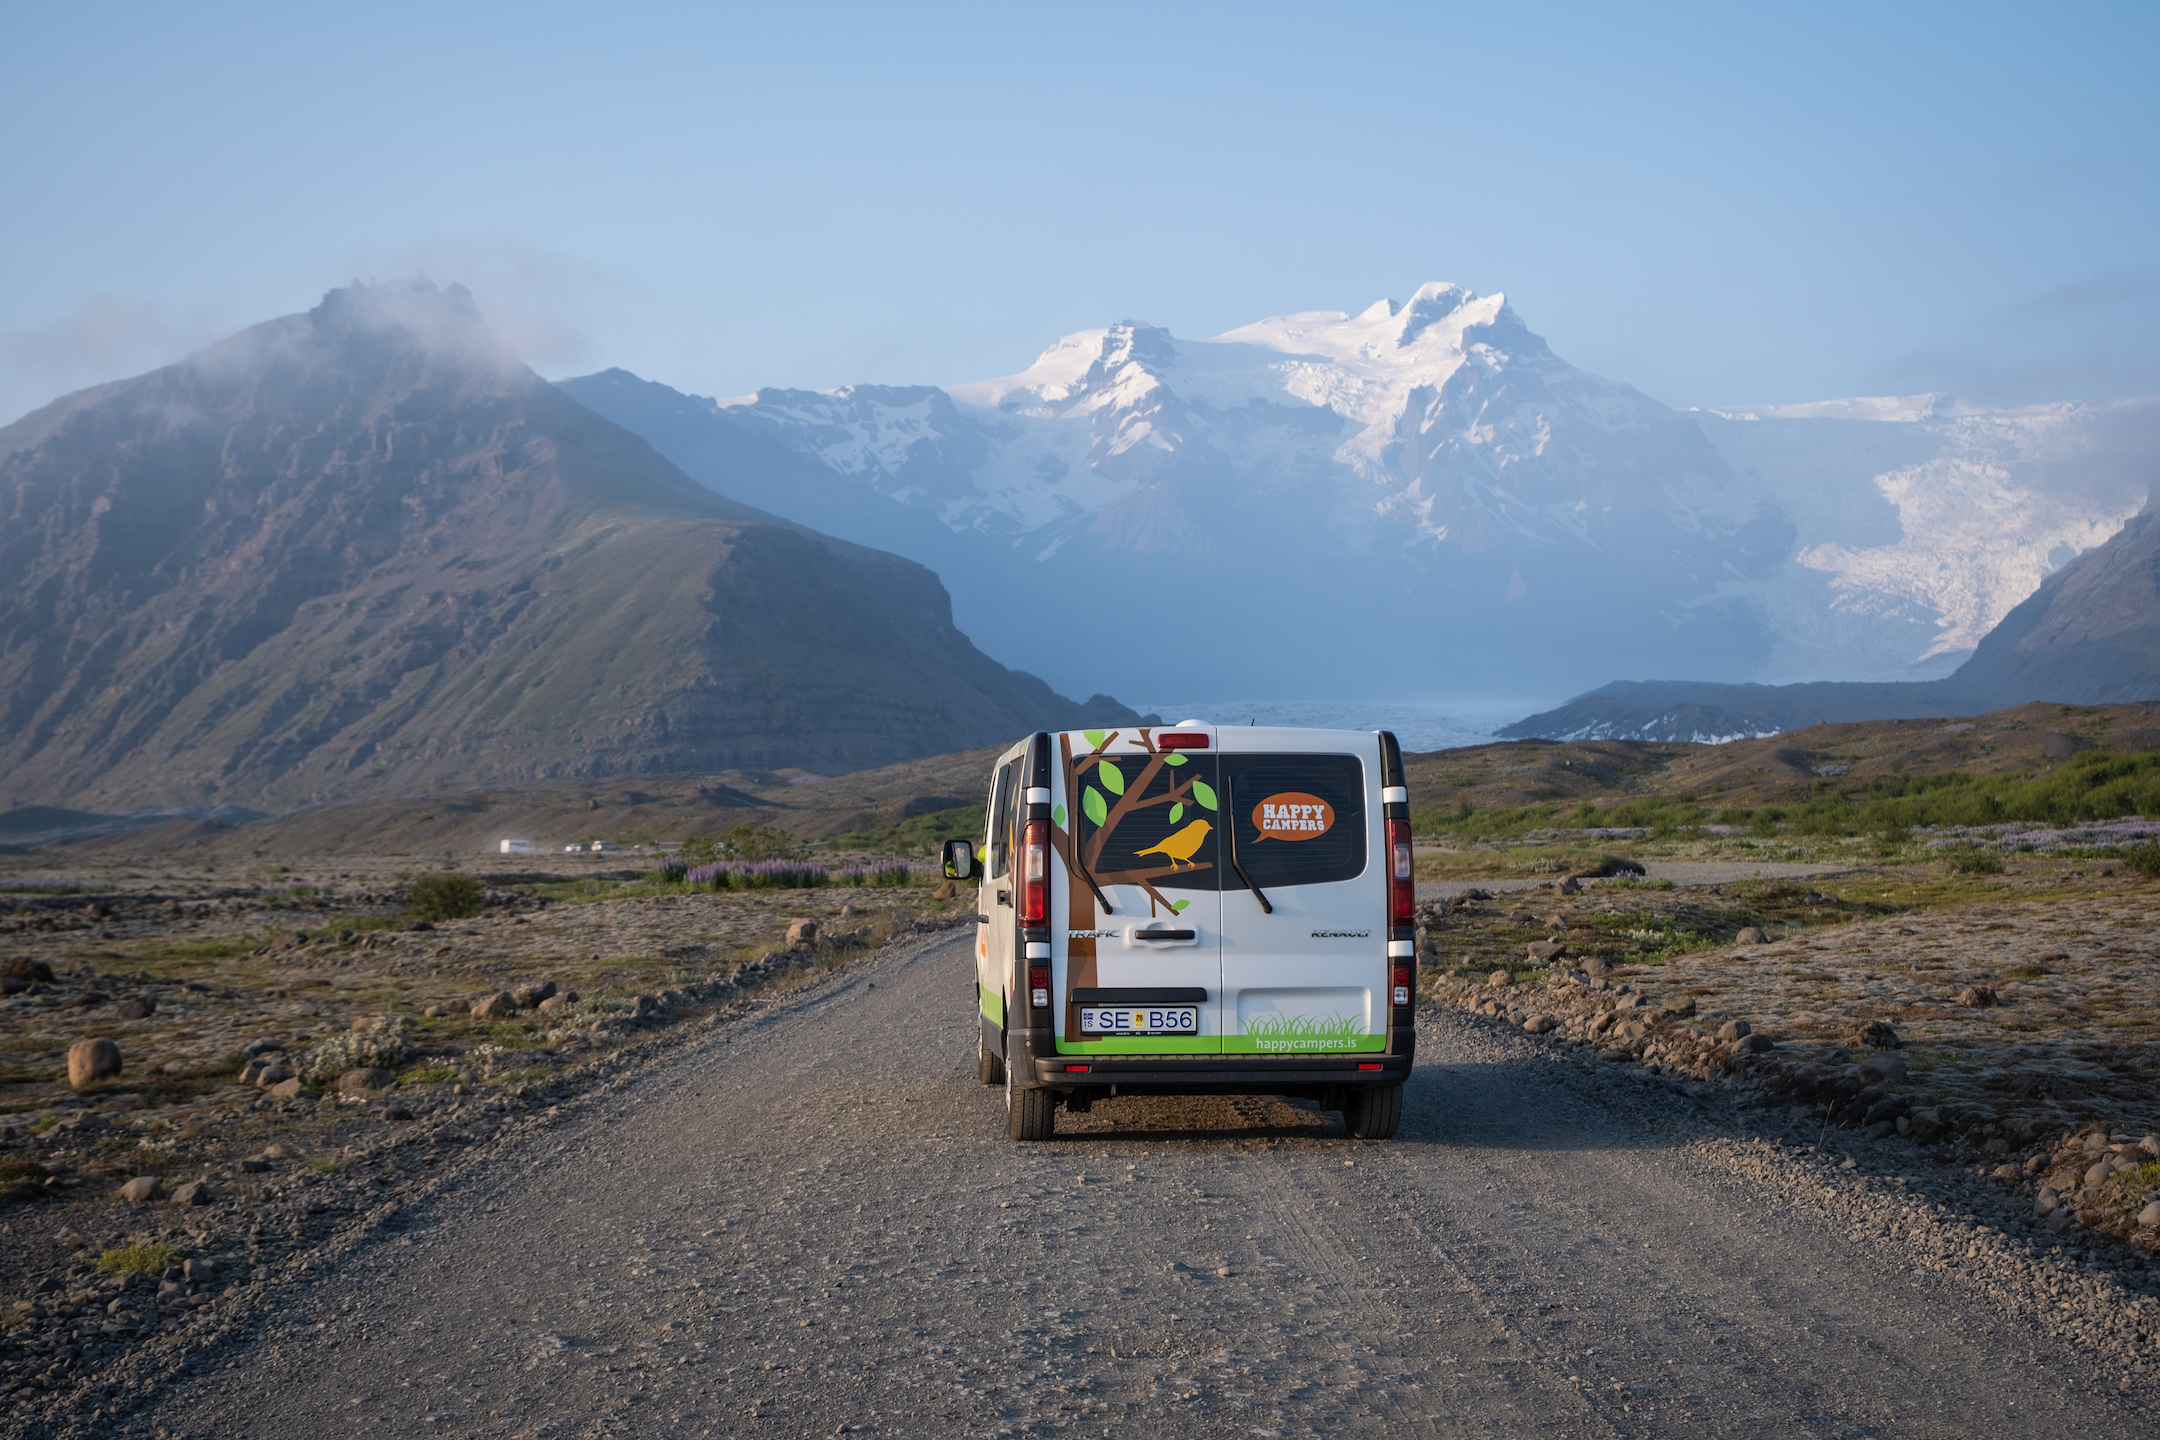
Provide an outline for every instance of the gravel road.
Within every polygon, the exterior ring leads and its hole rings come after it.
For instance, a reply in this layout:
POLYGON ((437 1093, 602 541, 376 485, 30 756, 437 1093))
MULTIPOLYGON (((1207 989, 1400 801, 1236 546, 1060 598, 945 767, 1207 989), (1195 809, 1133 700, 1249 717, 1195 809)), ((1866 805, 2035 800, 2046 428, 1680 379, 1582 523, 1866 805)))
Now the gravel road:
POLYGON ((1399 1139, 1357 1144, 1326 1114, 1277 1100, 1123 1100, 1060 1119, 1055 1143, 1018 1147, 1003 1140, 999 1095, 975 1082, 966 937, 899 945, 803 994, 711 1031, 626 1086, 572 1108, 398 1236, 367 1245, 295 1297, 220 1368, 178 1381, 136 1430, 203 1435, 999 1435, 1160 1436, 1333 1433, 1563 1436, 2153 1434, 2153 1415, 2088 1356, 1987 1304, 1968 1283, 1848 1243, 1839 1227, 1720 1166, 1694 1139, 1733 1123, 1718 1103, 1647 1094, 1457 1012, 1429 1011, 1399 1139))

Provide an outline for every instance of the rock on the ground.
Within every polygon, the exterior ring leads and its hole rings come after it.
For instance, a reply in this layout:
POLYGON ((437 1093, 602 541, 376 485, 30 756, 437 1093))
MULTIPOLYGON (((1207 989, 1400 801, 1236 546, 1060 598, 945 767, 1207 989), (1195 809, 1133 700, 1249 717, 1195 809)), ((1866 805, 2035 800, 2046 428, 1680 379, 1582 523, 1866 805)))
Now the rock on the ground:
POLYGON ((118 1193, 121 1199, 135 1203, 146 1203, 162 1198, 164 1192, 160 1180, 154 1176, 139 1176, 129 1180, 119 1187, 118 1193))
POLYGON ((297 1077, 290 1077, 266 1086, 266 1093, 276 1099, 298 1099, 304 1092, 302 1081, 297 1077))
POLYGON ((1718 1038, 1727 1041, 1737 1040, 1752 1034, 1752 1028, 1748 1021, 1736 1019, 1725 1022, 1718 1031, 1718 1038))
POLYGON ((1512 977, 1509 971, 1502 969, 1493 971, 1487 978, 1486 985, 1494 987, 1503 987, 1512 983, 1512 977))
POLYGON ((371 1067, 362 1067, 346 1071, 337 1079, 335 1088, 341 1093, 370 1093, 389 1089, 397 1084, 395 1077, 382 1069, 371 1067))
POLYGON ((76 1041, 68 1050, 68 1071, 71 1088, 80 1089, 99 1080, 117 1077, 122 1073, 123 1059, 119 1048, 111 1039, 95 1038, 76 1041))
POLYGON ((818 933, 818 926, 816 921, 808 919, 798 919, 789 924, 786 934, 787 940, 791 943, 801 943, 814 941, 818 933))
POLYGON ((496 992, 473 1003, 469 1009, 472 1016, 479 1019, 503 1019, 514 1015, 518 1008, 515 1000, 508 992, 496 992))
POLYGON ((1756 946, 1768 943, 1768 937, 1765 931, 1759 927, 1749 926, 1740 929, 1735 938, 1735 944, 1743 946, 1756 946))
POLYGON ((1984 985, 1976 985, 1968 987, 1961 992, 1959 998, 1960 1005, 1970 1008, 1992 1008, 1998 1003, 1996 993, 1992 986, 1984 985))
POLYGON ((1551 1015, 1541 1013, 1530 1016, 1523 1022, 1522 1027, 1525 1031, 1535 1034, 1545 1034, 1559 1028, 1559 1021, 1551 1015))
POLYGON ((1531 960, 1541 964, 1548 964, 1566 955, 1568 948, 1566 942, 1558 940, 1544 940, 1529 943, 1526 947, 1527 954, 1531 960))
POLYGON ((132 997, 121 1002, 116 1008, 116 1015, 122 1020, 134 1020, 146 1018, 155 1011, 155 1000, 148 997, 132 997))
POLYGON ((183 1206, 198 1206, 210 1203, 214 1196, 209 1181, 197 1180, 184 1183, 174 1188, 171 1194, 173 1203, 183 1206))
POLYGON ((1909 1074, 1908 1062, 1903 1056, 1893 1053, 1883 1053, 1871 1057, 1861 1065, 1858 1075, 1862 1085, 1894 1085, 1903 1082, 1909 1074))

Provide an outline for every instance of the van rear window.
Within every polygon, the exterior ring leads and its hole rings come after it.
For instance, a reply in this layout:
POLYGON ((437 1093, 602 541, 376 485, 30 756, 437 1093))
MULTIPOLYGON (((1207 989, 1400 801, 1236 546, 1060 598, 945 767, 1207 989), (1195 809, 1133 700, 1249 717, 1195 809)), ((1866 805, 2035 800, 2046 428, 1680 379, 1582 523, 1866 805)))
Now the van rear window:
MULTIPOLYGON (((1353 755, 1288 754, 1225 756, 1220 760, 1227 793, 1225 824, 1231 828, 1237 860, 1260 889, 1356 879, 1366 868, 1365 775, 1363 763, 1353 755)), ((1233 874, 1227 885, 1239 884, 1233 874)))
POLYGON ((1078 800, 1077 832, 1083 859, 1101 884, 1147 884, 1159 890, 1213 890, 1218 888, 1218 835, 1220 824, 1216 756, 1184 753, 1159 758, 1125 752, 1082 763, 1077 780, 1078 800))

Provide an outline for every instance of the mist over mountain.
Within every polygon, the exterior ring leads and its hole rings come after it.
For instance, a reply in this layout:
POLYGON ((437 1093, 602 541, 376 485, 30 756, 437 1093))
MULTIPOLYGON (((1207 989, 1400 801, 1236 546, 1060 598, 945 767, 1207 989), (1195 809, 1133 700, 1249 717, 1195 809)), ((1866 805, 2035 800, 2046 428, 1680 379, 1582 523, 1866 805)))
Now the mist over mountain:
POLYGON ((846 770, 1008 738, 1040 726, 1135 718, 1104 696, 1082 707, 982 655, 952 625, 946 592, 921 565, 768 515, 692 481, 642 439, 584 408, 506 353, 462 289, 415 283, 333 290, 314 311, 264 323, 162 370, 67 396, 0 432, 0 802, 90 806, 232 804, 273 808, 362 791, 731 767, 846 770))
POLYGON ((1770 686, 1677 681, 1615 682, 1500 730, 1501 738, 1608 739, 1715 741, 1780 733, 1816 723, 1977 715, 2039 700, 2082 705, 2160 700, 2160 521, 2149 511, 2134 517, 2106 543, 2073 559, 2051 575, 1982 640, 1968 661, 1943 680, 1924 683, 1822 683, 1770 686))
POLYGON ((884 544, 937 569, 953 593, 960 625, 988 649, 1074 687, 1160 693, 1370 697, 1566 693, 1628 671, 1722 680, 1901 680, 1945 675, 2055 567, 2110 537, 2147 499, 2160 403, 1987 409, 1936 396, 1686 413, 1566 364, 1498 297, 1430 283, 1402 302, 1279 317, 1197 341, 1134 320, 1063 337, 1019 375, 956 385, 763 391, 728 401, 686 396, 618 370, 562 382, 571 395, 646 437, 696 479, 830 532, 884 544))

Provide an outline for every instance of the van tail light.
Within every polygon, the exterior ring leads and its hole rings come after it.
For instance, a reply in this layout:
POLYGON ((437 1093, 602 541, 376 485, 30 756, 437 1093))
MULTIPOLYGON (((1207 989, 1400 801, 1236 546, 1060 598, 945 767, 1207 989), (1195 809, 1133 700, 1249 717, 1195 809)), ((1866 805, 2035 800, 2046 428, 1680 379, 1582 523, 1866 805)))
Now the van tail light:
POLYGON ((1032 1007, 1038 1009, 1048 1009, 1050 1005, 1050 966, 1030 966, 1029 973, 1030 998, 1032 1007))
POLYGON ((1405 926, 1414 923, 1414 883, 1410 823, 1406 818, 1386 821, 1391 864, 1389 881, 1390 925, 1405 926))
POLYGON ((1020 921, 1023 928, 1046 928, 1049 923, 1049 821, 1032 819, 1026 823, 1023 839, 1020 921))
POLYGON ((1412 967, 1409 961, 1398 959, 1391 963, 1391 973, 1392 1003, 1396 1006, 1406 1006, 1411 1003, 1412 967))

